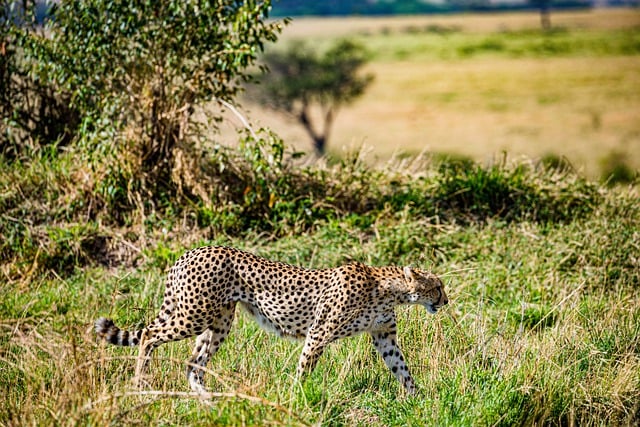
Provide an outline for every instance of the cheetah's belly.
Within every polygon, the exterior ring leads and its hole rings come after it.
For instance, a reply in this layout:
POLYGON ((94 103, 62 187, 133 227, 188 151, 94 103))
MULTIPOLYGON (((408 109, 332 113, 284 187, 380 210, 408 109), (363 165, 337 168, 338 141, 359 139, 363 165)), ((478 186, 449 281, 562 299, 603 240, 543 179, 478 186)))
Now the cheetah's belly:
POLYGON ((241 302, 241 306, 251 315, 261 328, 269 332, 272 332, 283 338, 289 338, 299 340, 304 339, 309 328, 311 322, 304 319, 298 315, 276 315, 272 313, 267 314, 257 307, 249 303, 241 302))

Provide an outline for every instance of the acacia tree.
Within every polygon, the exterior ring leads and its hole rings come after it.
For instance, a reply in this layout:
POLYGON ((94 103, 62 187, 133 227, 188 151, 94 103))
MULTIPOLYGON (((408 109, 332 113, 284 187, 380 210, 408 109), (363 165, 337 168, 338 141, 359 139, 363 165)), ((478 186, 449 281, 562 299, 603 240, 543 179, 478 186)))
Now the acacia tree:
POLYGON ((187 146, 198 131, 193 116, 196 107, 213 99, 231 101, 251 74, 246 69, 254 63, 267 41, 275 41, 283 23, 267 20, 271 1, 247 0, 217 0, 204 2, 195 0, 64 0, 54 9, 49 38, 34 39, 33 50, 41 65, 39 72, 56 83, 62 91, 69 94, 72 105, 82 112, 81 139, 88 134, 97 135, 87 144, 101 146, 102 151, 114 151, 113 140, 126 147, 120 147, 139 169, 139 180, 150 191, 171 189, 181 185, 172 174, 177 147, 187 146))
POLYGON ((340 40, 323 53, 319 53, 303 42, 299 41, 291 44, 287 50, 270 52, 263 57, 269 71, 264 75, 258 98, 262 103, 274 109, 294 116, 304 128, 312 140, 317 154, 323 156, 334 119, 339 109, 362 95, 373 79, 371 74, 362 75, 358 73, 367 61, 367 53, 361 45, 349 40, 340 40), (311 109, 315 106, 321 109, 321 125, 314 124, 311 117, 311 109))

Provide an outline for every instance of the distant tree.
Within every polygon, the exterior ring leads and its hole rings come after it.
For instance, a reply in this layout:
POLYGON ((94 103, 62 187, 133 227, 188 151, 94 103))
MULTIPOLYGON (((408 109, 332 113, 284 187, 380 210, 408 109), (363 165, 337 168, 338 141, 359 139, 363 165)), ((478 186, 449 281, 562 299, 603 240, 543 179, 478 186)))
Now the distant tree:
POLYGON ((300 41, 291 44, 286 51, 277 51, 266 54, 264 59, 269 71, 262 79, 262 85, 258 86, 259 94, 258 99, 267 106, 294 116, 306 130, 312 140, 317 154, 323 156, 334 119, 339 109, 362 95, 373 79, 371 74, 360 75, 359 71, 366 64, 368 55, 363 46, 348 40, 340 40, 322 54, 300 41), (314 106, 321 109, 321 125, 312 124, 311 110, 314 106))
POLYGON ((540 20, 541 26, 543 30, 549 30, 551 27, 551 18, 550 14, 551 0, 532 0, 532 4, 537 7, 540 11, 540 20))
POLYGON ((305 15, 326 16, 374 15, 414 14, 421 13, 430 13, 443 10, 441 3, 422 0, 335 0, 313 1, 287 0, 280 0, 273 3, 273 16, 301 16, 305 15))

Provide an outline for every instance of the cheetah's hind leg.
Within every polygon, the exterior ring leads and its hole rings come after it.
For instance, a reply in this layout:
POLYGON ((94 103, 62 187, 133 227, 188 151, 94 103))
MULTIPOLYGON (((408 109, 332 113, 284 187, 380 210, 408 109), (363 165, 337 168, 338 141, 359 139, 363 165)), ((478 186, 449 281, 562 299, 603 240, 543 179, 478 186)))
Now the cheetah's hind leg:
POLYGON ((213 324, 206 330, 197 337, 192 356, 187 365, 187 378, 190 386, 193 391, 203 394, 207 391, 204 384, 204 375, 206 366, 209 360, 217 351, 228 335, 231 327, 235 312, 235 303, 231 303, 221 309, 219 315, 215 316, 213 324))
POLYGON ((151 358, 151 354, 155 348, 164 343, 172 340, 161 334, 151 326, 144 329, 141 338, 139 348, 139 353, 136 362, 135 374, 132 380, 134 387, 139 388, 145 388, 150 386, 149 380, 148 369, 149 363, 151 358))
POLYGON ((191 358, 188 363, 187 368, 187 379, 192 390, 201 394, 207 391, 204 384, 204 369, 211 356, 211 350, 210 348, 213 335, 213 332, 210 328, 205 331, 196 338, 196 343, 191 358))

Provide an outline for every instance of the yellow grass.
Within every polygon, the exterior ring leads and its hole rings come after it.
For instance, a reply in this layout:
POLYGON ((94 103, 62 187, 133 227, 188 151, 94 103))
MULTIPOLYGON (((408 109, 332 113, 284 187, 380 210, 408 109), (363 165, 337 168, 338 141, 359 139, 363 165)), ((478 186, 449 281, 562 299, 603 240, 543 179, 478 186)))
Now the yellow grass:
POLYGON ((377 83, 358 104, 342 113, 336 126, 334 144, 343 139, 356 142, 363 141, 384 157, 391 155, 395 150, 451 152, 469 155, 482 160, 504 150, 514 155, 540 156, 549 153, 563 155, 580 165, 585 165, 592 174, 599 157, 614 149, 635 151, 640 134, 640 58, 615 58, 604 61, 593 58, 579 59, 523 60, 484 60, 467 63, 441 63, 428 66, 412 63, 376 65, 377 83), (610 82, 613 77, 619 79, 612 88, 610 82))
MULTIPOLYGON (((395 153, 429 151, 468 155, 480 161, 491 159, 505 151, 511 156, 539 157, 551 153, 567 157, 578 169, 595 178, 600 174, 602 159, 614 151, 624 153, 631 166, 640 169, 640 56, 580 56, 541 58, 516 58, 481 55, 468 58, 443 60, 409 53, 404 59, 374 59, 367 68, 376 76, 373 84, 361 99, 339 112, 329 142, 330 151, 339 152, 343 149, 357 149, 363 144, 373 152, 373 157, 384 161, 395 153)), ((535 13, 509 13, 505 14, 375 18, 298 19, 285 29, 283 41, 295 38, 310 38, 316 44, 340 36, 355 36, 368 43, 364 33, 377 34, 385 30, 401 32, 409 27, 422 28, 437 25, 460 29, 466 33, 495 33, 501 31, 539 28, 539 16, 535 13)), ((640 27, 640 11, 617 9, 552 14, 554 26, 576 30, 603 30, 640 27)), ((288 144, 305 151, 312 151, 308 137, 295 120, 245 102, 244 109, 256 126, 270 127, 283 137, 288 144)), ((232 117, 223 132, 222 140, 232 140, 229 130, 239 124, 232 117)), ((383 44, 385 39, 377 36, 375 46, 383 44)))

